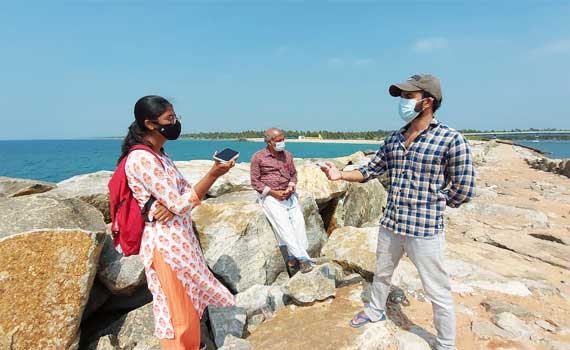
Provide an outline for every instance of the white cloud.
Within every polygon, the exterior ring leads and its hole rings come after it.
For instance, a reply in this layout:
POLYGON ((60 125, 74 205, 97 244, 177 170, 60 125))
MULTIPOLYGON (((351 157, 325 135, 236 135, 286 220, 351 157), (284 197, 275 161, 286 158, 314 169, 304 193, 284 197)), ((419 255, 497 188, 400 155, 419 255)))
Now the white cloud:
POLYGON ((534 55, 553 55, 566 54, 570 54, 570 40, 557 40, 549 42, 542 46, 535 49, 530 52, 534 55))
POLYGON ((358 67, 367 66, 373 63, 374 62, 373 59, 369 58, 363 58, 359 59, 356 59, 353 63, 353 65, 358 67))
POLYGON ((446 39, 441 37, 435 37, 429 38, 421 39, 415 42, 413 46, 413 50, 417 52, 428 52, 441 49, 444 49, 448 47, 448 43, 446 39))

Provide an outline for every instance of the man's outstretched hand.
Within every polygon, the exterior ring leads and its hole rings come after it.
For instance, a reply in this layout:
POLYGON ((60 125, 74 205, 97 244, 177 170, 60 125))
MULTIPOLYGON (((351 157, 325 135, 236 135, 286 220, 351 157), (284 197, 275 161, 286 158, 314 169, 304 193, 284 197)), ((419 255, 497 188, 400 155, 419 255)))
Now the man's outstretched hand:
POLYGON ((336 166, 332 163, 327 161, 323 164, 319 164, 321 169, 325 174, 329 180, 334 181, 340 180, 342 179, 342 175, 340 170, 336 168, 336 166))

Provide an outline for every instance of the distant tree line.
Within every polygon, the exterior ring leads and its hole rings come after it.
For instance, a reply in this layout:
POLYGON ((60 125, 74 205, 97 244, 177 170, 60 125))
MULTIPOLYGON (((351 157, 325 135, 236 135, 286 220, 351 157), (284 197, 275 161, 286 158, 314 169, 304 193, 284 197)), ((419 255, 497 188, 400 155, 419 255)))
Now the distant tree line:
MULTIPOLYGON (((386 137, 391 131, 384 130, 368 131, 359 131, 355 132, 351 131, 329 131, 323 130, 317 131, 284 130, 286 137, 298 139, 300 135, 307 138, 318 138, 319 136, 324 139, 331 139, 335 140, 350 139, 375 140, 380 140, 386 137)), ((184 138, 205 139, 235 139, 262 138, 264 135, 264 131, 254 130, 245 130, 247 131, 235 132, 204 132, 185 134, 183 136, 184 138)))
POLYGON ((535 132, 544 131, 562 131, 564 130, 553 128, 549 128, 539 129, 535 128, 525 129, 521 129, 515 128, 517 129, 505 130, 485 130, 469 129, 465 129, 459 130, 463 133, 479 133, 483 132, 487 133, 500 132, 520 132, 537 131, 535 132))
MULTIPOLYGON (((382 140, 393 131, 391 130, 359 131, 333 131, 321 130, 313 131, 291 130, 284 130, 286 137, 295 139, 301 136, 308 138, 315 138, 322 137, 323 139, 342 140, 382 140)), ((238 132, 205 132, 191 133, 182 135, 183 138, 198 139, 237 139, 262 138, 265 132, 261 130, 246 130, 238 132)), ((529 128, 531 129, 493 130, 487 130, 467 129, 459 130, 463 133, 478 133, 483 132, 487 133, 500 132, 541 131, 560 131, 559 129, 551 128, 543 129, 529 128)), ((555 139, 566 140, 570 139, 570 135, 541 135, 539 139, 555 139)), ((524 135, 513 135, 508 138, 520 140, 532 138, 532 136, 524 135)))

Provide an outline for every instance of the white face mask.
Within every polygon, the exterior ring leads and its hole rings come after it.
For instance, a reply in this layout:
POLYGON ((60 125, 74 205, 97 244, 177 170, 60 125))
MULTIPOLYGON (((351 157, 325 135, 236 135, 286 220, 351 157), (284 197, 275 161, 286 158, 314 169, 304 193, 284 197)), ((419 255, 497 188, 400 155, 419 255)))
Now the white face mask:
POLYGON ((276 151, 281 152, 285 150, 285 141, 280 141, 282 142, 275 142, 275 144, 274 146, 276 151))
POLYGON ((417 117, 421 112, 416 112, 415 109, 417 103, 423 101, 421 100, 419 101, 415 99, 409 99, 401 98, 399 104, 399 113, 401 118, 407 123, 408 123, 417 117))

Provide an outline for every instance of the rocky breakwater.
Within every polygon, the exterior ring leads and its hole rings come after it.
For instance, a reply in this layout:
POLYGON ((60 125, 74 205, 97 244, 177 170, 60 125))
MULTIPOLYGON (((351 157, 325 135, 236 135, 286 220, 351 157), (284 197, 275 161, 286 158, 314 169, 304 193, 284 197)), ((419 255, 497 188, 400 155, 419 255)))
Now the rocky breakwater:
POLYGON ((530 166, 536 169, 540 170, 554 173, 562 175, 570 178, 570 159, 552 159, 545 157, 534 157, 527 160, 530 166))
MULTIPOLYGON (((393 278, 394 290, 403 292, 408 301, 405 305, 390 301, 388 305, 388 321, 357 329, 348 327, 348 321, 369 297, 371 281, 375 268, 378 221, 386 202, 386 191, 378 179, 365 184, 330 183, 314 164, 317 159, 297 159, 300 198, 306 223, 311 253, 317 264, 311 273, 288 276, 272 229, 263 214, 249 183, 248 163, 241 163, 208 193, 208 198, 193 211, 194 225, 210 268, 236 296, 237 304, 231 308, 210 308, 202 320, 202 338, 207 349, 429 349, 434 337, 431 306, 414 266, 406 257, 401 261, 393 278)), ((447 211, 447 262, 456 302, 459 349, 570 349, 569 241, 570 185, 567 178, 529 168, 519 148, 490 142, 473 144, 478 180, 477 198, 465 206, 447 211)), ((71 309, 74 322, 68 322, 65 339, 59 336, 64 331, 43 325, 37 327, 43 332, 33 339, 42 349, 56 341, 70 349, 78 348, 77 333, 81 328, 80 349, 160 349, 154 336, 150 297, 145 285, 142 267, 136 257, 125 258, 114 251, 108 236, 101 236, 105 229, 103 210, 96 208, 82 196, 49 195, 49 192, 1 199, 0 237, 19 237, 11 233, 50 228, 59 234, 91 238, 92 255, 77 253, 91 273, 83 275, 88 301, 82 291, 71 309), (100 258, 94 263, 97 249, 101 250, 100 258)), ((0 344, 9 344, 13 349, 23 348, 17 333, 22 326, 11 318, 3 317, 0 331, 0 344)), ((189 181, 195 181, 210 167, 208 160, 179 163, 189 181)), ((370 156, 360 153, 332 160, 338 167, 352 169, 367 162, 370 156)), ((13 286, 10 300, 1 295, 2 305, 25 305, 26 295, 13 292, 19 288, 13 286)), ((43 304, 42 310, 32 306, 24 311, 35 317, 57 311, 57 304, 43 304)), ((13 254, 2 248, 0 259, 13 259, 13 254)), ((6 273, 0 272, 0 280, 5 282, 6 273)), ((23 262, 33 258, 22 254, 23 262)), ((20 278, 12 283, 25 283, 20 278)))

